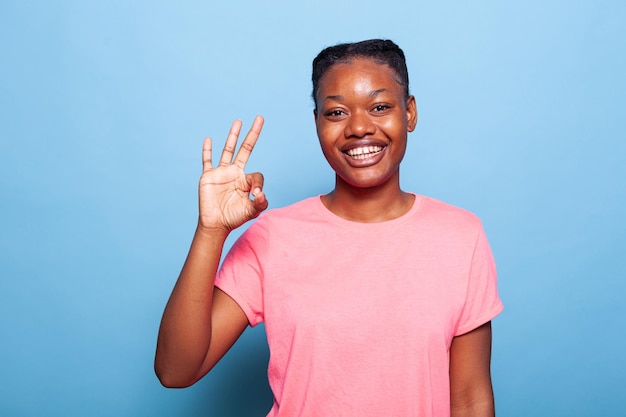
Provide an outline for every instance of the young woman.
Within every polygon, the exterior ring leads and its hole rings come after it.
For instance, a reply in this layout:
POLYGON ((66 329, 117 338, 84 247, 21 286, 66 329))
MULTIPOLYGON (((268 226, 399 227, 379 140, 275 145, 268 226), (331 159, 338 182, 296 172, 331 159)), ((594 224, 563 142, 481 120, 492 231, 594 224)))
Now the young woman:
POLYGON ((212 161, 212 139, 204 140, 203 169, 199 189, 199 221, 189 254, 165 310, 158 339, 155 368, 162 384, 169 387, 186 387, 205 376, 247 327, 264 321, 270 349, 269 380, 275 399, 268 416, 494 416, 490 371, 491 337, 490 320, 502 310, 496 287, 496 273, 490 249, 479 220, 470 212, 400 189, 399 170, 406 149, 408 133, 417 125, 416 99, 409 94, 408 75, 403 52, 392 41, 372 40, 326 48, 313 61, 313 91, 315 124, 322 150, 337 179, 332 192, 264 213, 237 241, 218 270, 221 253, 229 232, 257 216, 268 207, 261 173, 245 174, 244 168, 262 129, 263 118, 257 117, 237 152, 236 146, 242 123, 234 122, 219 161, 212 161))

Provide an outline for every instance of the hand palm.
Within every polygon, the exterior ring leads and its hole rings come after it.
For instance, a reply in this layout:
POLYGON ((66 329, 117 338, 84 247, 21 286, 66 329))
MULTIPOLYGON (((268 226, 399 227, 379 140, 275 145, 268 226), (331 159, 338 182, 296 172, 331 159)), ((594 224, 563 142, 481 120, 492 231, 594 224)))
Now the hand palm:
POLYGON ((232 164, 227 167, 218 167, 204 172, 200 181, 199 194, 201 221, 205 225, 223 224, 229 231, 239 226, 254 216, 254 207, 249 197, 250 187, 246 180, 245 172, 232 164))
POLYGON ((234 122, 229 134, 217 168, 212 168, 211 153, 212 142, 209 137, 205 142, 203 150, 203 173, 200 180, 199 193, 200 225, 209 228, 232 230, 240 226, 247 221, 254 218, 268 206, 262 191, 263 179, 261 173, 245 174, 244 167, 257 140, 264 120, 259 116, 255 120, 251 129, 245 138, 234 160, 233 156, 241 125, 239 121, 234 122), (249 199, 251 191, 254 196, 253 200, 249 199))

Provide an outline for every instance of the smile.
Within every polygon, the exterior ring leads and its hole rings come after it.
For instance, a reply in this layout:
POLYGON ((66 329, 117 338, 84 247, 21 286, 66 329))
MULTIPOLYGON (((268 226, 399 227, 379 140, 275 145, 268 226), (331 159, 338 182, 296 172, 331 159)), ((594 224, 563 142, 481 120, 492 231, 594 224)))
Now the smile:
POLYGON ((365 159, 375 155, 381 152, 385 148, 381 146, 364 146, 362 147, 358 147, 345 151, 346 154, 355 159, 365 159))

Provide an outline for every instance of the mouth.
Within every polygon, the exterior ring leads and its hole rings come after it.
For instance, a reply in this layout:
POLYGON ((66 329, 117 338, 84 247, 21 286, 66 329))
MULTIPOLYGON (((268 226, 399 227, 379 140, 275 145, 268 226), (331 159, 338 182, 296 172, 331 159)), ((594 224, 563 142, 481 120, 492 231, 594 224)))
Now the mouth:
POLYGON ((384 147, 382 146, 360 146, 362 147, 357 147, 344 151, 344 153, 352 158, 357 159, 366 159, 374 156, 378 154, 383 151, 384 147))

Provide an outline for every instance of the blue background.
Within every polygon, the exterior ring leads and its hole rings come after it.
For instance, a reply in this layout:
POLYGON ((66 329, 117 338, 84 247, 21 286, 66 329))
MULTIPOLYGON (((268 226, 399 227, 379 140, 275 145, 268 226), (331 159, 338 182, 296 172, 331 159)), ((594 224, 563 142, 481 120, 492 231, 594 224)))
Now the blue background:
POLYGON ((36 2, 4 0, 0 5, 0 339, 0 415, 13 416, 264 416, 272 402, 264 375, 268 353, 262 326, 248 331, 211 374, 189 390, 162 389, 153 373, 152 362, 160 315, 184 259, 195 225, 202 138, 209 134, 221 145, 234 117, 249 125, 256 114, 264 114, 267 123, 248 169, 263 171, 272 208, 332 189, 333 176, 317 146, 310 97, 310 62, 320 49, 333 43, 377 37, 393 38, 405 51, 421 117, 403 166, 403 187, 472 210, 482 218, 497 260, 505 312, 494 321, 493 379, 500 416, 626 416, 625 315, 626 196, 625 191, 626 4, 622 1, 464 1, 221 2, 75 1, 36 2))

